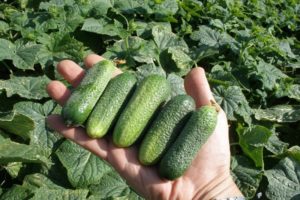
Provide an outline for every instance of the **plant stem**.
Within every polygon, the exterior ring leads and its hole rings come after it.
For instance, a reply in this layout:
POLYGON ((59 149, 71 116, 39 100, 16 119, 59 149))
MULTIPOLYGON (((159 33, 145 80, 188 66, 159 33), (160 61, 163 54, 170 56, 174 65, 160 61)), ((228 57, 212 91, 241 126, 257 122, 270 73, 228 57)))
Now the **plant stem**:
POLYGON ((208 81, 211 83, 212 83, 225 86, 227 87, 230 85, 224 81, 219 80, 211 78, 208 77, 208 81))

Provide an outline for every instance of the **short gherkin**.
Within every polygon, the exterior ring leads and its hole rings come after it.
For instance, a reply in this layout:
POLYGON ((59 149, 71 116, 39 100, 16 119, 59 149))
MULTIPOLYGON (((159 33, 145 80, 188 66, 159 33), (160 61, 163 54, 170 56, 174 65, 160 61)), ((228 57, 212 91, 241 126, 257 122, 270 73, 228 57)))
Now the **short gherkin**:
POLYGON ((163 157, 159 165, 159 175, 170 180, 173 180, 183 175, 188 168, 191 164, 193 160, 202 146, 208 139, 213 132, 216 126, 217 122, 217 110, 215 106, 202 106, 192 114, 191 118, 187 122, 179 136, 167 152, 163 157))

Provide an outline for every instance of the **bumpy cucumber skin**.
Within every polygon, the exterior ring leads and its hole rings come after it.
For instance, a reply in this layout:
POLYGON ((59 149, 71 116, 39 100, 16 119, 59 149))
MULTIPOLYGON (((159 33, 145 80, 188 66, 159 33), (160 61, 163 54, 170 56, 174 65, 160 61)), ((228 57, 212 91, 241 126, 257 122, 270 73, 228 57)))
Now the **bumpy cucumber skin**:
POLYGON ((118 120, 114 129, 113 136, 113 141, 116 146, 121 147, 128 147, 134 143, 139 137, 160 105, 167 100, 169 96, 171 91, 169 83, 164 77, 157 75, 150 75, 143 80, 138 86, 136 90, 130 100, 125 109, 121 114, 118 120))
POLYGON ((81 125, 82 126, 88 117, 105 88, 112 76, 115 69, 116 69, 113 63, 107 60, 103 60, 96 64, 90 69, 87 72, 85 76, 79 85, 72 93, 70 97, 64 106, 62 110, 62 115, 67 126, 77 126, 81 125))
POLYGON ((104 136, 107 132, 115 120, 119 112, 126 101, 134 89, 137 80, 133 74, 128 73, 124 73, 119 75, 111 80, 108 84, 103 94, 100 98, 89 117, 87 121, 86 127, 87 133, 90 137, 95 138, 100 138, 104 136))
POLYGON ((173 98, 166 104, 153 122, 150 126, 143 140, 139 150, 139 161, 144 165, 151 165, 156 164, 161 157, 167 149, 174 141, 184 125, 190 116, 191 112, 195 109, 195 103, 192 97, 185 95, 178 95, 173 98))
POLYGON ((206 142, 209 137, 213 132, 216 126, 217 122, 217 112, 215 106, 203 106, 194 112, 183 129, 179 136, 166 153, 163 157, 159 165, 159 172, 160 176, 168 179, 173 180, 183 175, 190 165, 203 144, 206 142))

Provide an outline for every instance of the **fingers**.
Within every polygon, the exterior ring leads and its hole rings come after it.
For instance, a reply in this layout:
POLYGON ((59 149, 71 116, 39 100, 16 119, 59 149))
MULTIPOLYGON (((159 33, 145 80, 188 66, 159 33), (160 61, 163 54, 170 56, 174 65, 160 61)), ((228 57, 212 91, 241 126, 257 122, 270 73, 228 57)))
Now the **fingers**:
POLYGON ((84 60, 85 66, 88 68, 90 68, 95 64, 103 60, 104 60, 104 58, 96 54, 91 54, 87 56, 84 60))
POLYGON ((78 86, 78 85, 84 76, 85 75, 85 71, 78 65, 74 62, 70 60, 64 60, 60 62, 59 62, 57 66, 57 69, 60 74, 74 87, 78 86))
POLYGON ((88 137, 84 129, 80 127, 79 128, 69 127, 66 126, 61 116, 59 115, 52 115, 48 116, 47 121, 48 126, 61 134, 66 138, 70 139, 71 140, 100 157, 106 160, 107 158, 107 145, 108 147, 106 140, 102 139, 92 139, 88 137))
MULTIPOLYGON (((84 62, 88 69, 89 68, 90 68, 95 64, 103 60, 104 60, 104 58, 96 54, 91 54, 87 56, 84 60, 84 62)), ((113 74, 113 77, 117 76, 117 75, 122 73, 122 71, 118 68, 117 67, 113 74)))
POLYGON ((196 106, 197 108, 204 105, 209 105, 211 102, 211 100, 215 101, 214 100, 209 84, 205 75, 205 72, 203 68, 197 67, 195 68, 194 68, 189 72, 185 78, 184 83, 185 89, 188 95, 192 96, 196 102, 196 106))
MULTIPOLYGON (((85 75, 85 71, 79 65, 74 62, 70 60, 63 60, 58 63, 57 68, 58 72, 74 87, 77 87, 80 82, 84 76, 85 75)), ((105 58, 95 54, 91 54, 87 56, 84 61, 85 65, 87 68, 91 68, 92 66, 98 62, 99 62, 105 58)))
POLYGON ((69 89, 67 89, 67 88, 64 84, 59 81, 51 81, 47 86, 47 88, 46 89, 50 97, 56 101, 56 102, 62 106, 63 106, 69 97, 70 97, 71 93, 69 89))
MULTIPOLYGON (((70 60, 64 60, 60 62, 59 62, 57 66, 57 69, 60 74, 74 87, 77 87, 83 78, 85 74, 85 70, 80 67, 79 65, 74 62, 70 60)), ((90 68, 95 64, 101 61, 102 60, 104 60, 104 58, 98 55, 94 54, 89 54, 84 60, 84 62, 87 68, 90 68)), ((123 72, 120 69, 116 68, 115 73, 114 71, 113 77, 123 72)))
MULTIPOLYGON (((85 70, 80 67, 79 65, 74 62, 70 60, 64 60, 60 62, 59 62, 57 66, 58 71, 73 87, 77 87, 83 78, 85 74, 85 70)), ((61 105, 63 106, 69 97, 71 92, 70 92, 64 84, 58 81, 53 81, 49 83, 47 87, 47 91, 50 97, 51 97, 61 105)), ((104 58, 100 56, 95 54, 91 54, 86 57, 84 61, 85 65, 89 68, 91 67, 98 62, 104 59, 104 58)), ((114 71, 113 77, 123 72, 120 69, 116 68, 115 73, 114 71)))
POLYGON ((151 166, 142 166, 138 159, 138 149, 134 146, 127 148, 119 148, 115 146, 111 143, 109 143, 109 148, 108 157, 107 161, 116 169, 131 187, 135 188, 136 192, 137 192, 148 199, 168 199, 166 198, 154 198, 156 194, 152 191, 157 191, 165 189, 170 189, 171 183, 166 184, 166 182, 162 182, 156 171, 155 167, 151 166))

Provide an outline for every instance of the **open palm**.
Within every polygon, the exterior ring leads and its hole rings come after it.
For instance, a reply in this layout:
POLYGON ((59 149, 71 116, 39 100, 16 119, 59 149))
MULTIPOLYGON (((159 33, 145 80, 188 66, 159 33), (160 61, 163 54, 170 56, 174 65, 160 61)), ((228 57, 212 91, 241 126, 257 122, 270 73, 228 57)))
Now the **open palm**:
MULTIPOLYGON (((137 147, 133 146, 129 148, 119 148, 113 145, 111 138, 107 137, 100 139, 92 139, 87 136, 84 128, 80 128, 67 127, 64 123, 61 115, 53 115, 49 116, 47 121, 49 126, 60 133, 65 137, 75 142, 110 163, 121 175, 135 191, 147 199, 210 199, 218 197, 238 196, 241 195, 232 180, 230 174, 230 153, 228 137, 228 126, 226 116, 221 109, 218 115, 218 124, 213 134, 208 140, 198 153, 192 164, 183 176, 173 181, 164 180, 159 177, 155 167, 142 166, 138 160, 137 151, 137 147)), ((185 87, 187 94, 193 97, 198 107, 209 104, 213 98, 203 68, 193 68, 185 79, 185 87)), ((58 64, 58 71, 73 87, 77 86, 83 78, 85 73, 83 69, 75 63, 65 59, 58 64)), ((69 97, 71 93, 64 84, 58 81, 51 81, 47 87, 48 94, 56 101, 63 106, 69 97)), ((96 63, 103 59, 102 57, 92 54, 85 59, 85 64, 87 68, 91 67, 96 63)), ((114 75, 122 73, 118 68, 114 75)))

